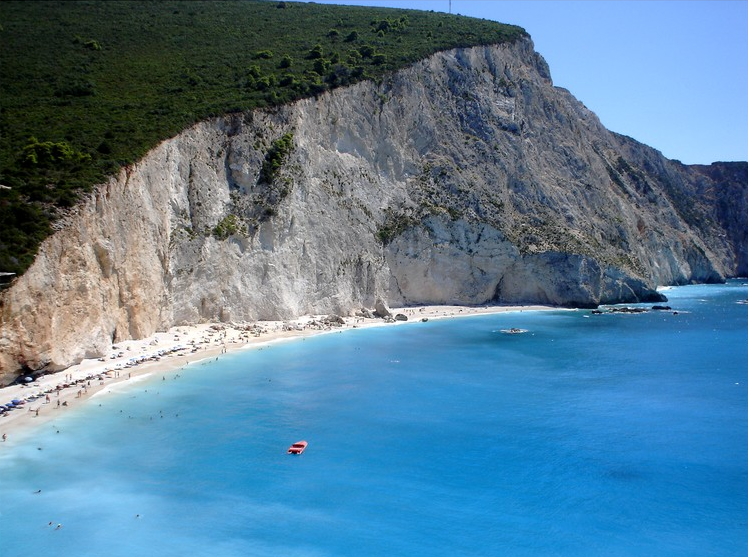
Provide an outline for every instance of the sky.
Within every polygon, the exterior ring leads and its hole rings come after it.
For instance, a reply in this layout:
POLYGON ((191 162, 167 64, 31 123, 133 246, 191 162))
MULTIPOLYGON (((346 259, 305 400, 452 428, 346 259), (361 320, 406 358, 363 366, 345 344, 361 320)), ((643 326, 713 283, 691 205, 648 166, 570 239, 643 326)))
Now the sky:
POLYGON ((595 113, 609 130, 629 136, 660 151, 664 156, 689 164, 707 164, 717 161, 748 161, 748 0, 450 0, 316 0, 317 3, 380 6, 450 12, 470 16, 521 26, 531 35, 536 49, 549 64, 554 85, 566 88, 589 109, 595 113))

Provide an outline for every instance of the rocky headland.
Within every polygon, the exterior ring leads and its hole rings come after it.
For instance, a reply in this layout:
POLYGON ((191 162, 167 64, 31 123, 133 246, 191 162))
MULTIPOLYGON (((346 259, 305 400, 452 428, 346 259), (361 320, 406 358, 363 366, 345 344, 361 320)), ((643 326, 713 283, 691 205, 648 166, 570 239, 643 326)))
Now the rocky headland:
POLYGON ((288 319, 307 314, 349 315, 382 299, 395 307, 426 304, 535 304, 586 307, 619 302, 663 301, 656 286, 719 281, 748 272, 748 162, 690 166, 664 158, 658 151, 605 129, 596 116, 566 90, 553 86, 548 66, 527 37, 515 43, 442 52, 377 82, 363 82, 274 109, 207 120, 160 144, 141 160, 101 186, 62 221, 58 231, 44 242, 33 266, 0 297, 0 385, 9 382, 22 370, 60 369, 107 353, 114 344, 185 324, 288 319))

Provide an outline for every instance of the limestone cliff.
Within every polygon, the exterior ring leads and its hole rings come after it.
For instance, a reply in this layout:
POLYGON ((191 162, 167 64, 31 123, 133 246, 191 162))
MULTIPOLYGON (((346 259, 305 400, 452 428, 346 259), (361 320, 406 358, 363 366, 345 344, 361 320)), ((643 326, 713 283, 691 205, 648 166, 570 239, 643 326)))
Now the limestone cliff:
POLYGON ((102 186, 67 218, 62 228, 44 243, 34 265, 1 296, 0 369, 6 381, 19 368, 60 368, 103 353, 116 341, 145 336, 176 324, 287 318, 308 313, 348 313, 382 298, 391 305, 422 304, 537 303, 586 306, 612 302, 657 300, 656 285, 720 281, 726 276, 748 273, 748 163, 721 163, 706 167, 686 167, 633 140, 607 131, 595 116, 565 90, 553 86, 547 66, 527 38, 515 44, 442 52, 378 83, 365 82, 283 107, 206 121, 161 144, 139 162, 102 186))

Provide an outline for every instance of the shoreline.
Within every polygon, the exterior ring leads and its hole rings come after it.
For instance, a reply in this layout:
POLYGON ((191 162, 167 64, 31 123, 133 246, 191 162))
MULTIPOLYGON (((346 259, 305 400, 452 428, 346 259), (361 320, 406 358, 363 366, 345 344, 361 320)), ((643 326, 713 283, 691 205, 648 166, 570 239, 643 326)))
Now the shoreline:
POLYGON ((158 332, 144 339, 123 341, 112 347, 106 357, 85 360, 58 372, 44 375, 29 383, 0 388, 0 404, 6 404, 14 400, 25 402, 0 417, 0 445, 12 446, 13 439, 54 420, 72 409, 80 407, 92 399, 112 392, 111 387, 125 383, 145 380, 154 373, 168 374, 211 358, 242 350, 257 349, 282 342, 323 334, 361 328, 402 325, 440 319, 513 312, 555 310, 560 308, 539 305, 511 306, 419 306, 390 309, 392 315, 405 314, 408 321, 386 321, 382 318, 356 317, 342 317, 343 323, 330 321, 327 316, 309 315, 286 321, 259 321, 251 324, 215 323, 176 326, 164 332, 158 332))

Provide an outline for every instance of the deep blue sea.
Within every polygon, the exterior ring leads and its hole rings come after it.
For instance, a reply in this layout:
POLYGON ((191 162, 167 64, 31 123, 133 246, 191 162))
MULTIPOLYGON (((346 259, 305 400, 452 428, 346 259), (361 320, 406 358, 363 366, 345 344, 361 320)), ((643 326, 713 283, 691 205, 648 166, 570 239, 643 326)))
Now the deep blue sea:
POLYGON ((51 423, 0 446, 0 554, 74 556, 507 556, 748 556, 748 306, 736 302, 748 298, 748 286, 732 280, 726 285, 676 287, 666 292, 674 312, 591 315, 589 311, 521 312, 440 320, 335 333, 234 353, 142 381, 113 386, 118 392, 95 397, 51 423), (287 446, 303 438, 310 444, 301 456, 286 455, 287 446), (513 326, 529 332, 511 336, 499 332, 513 326))

